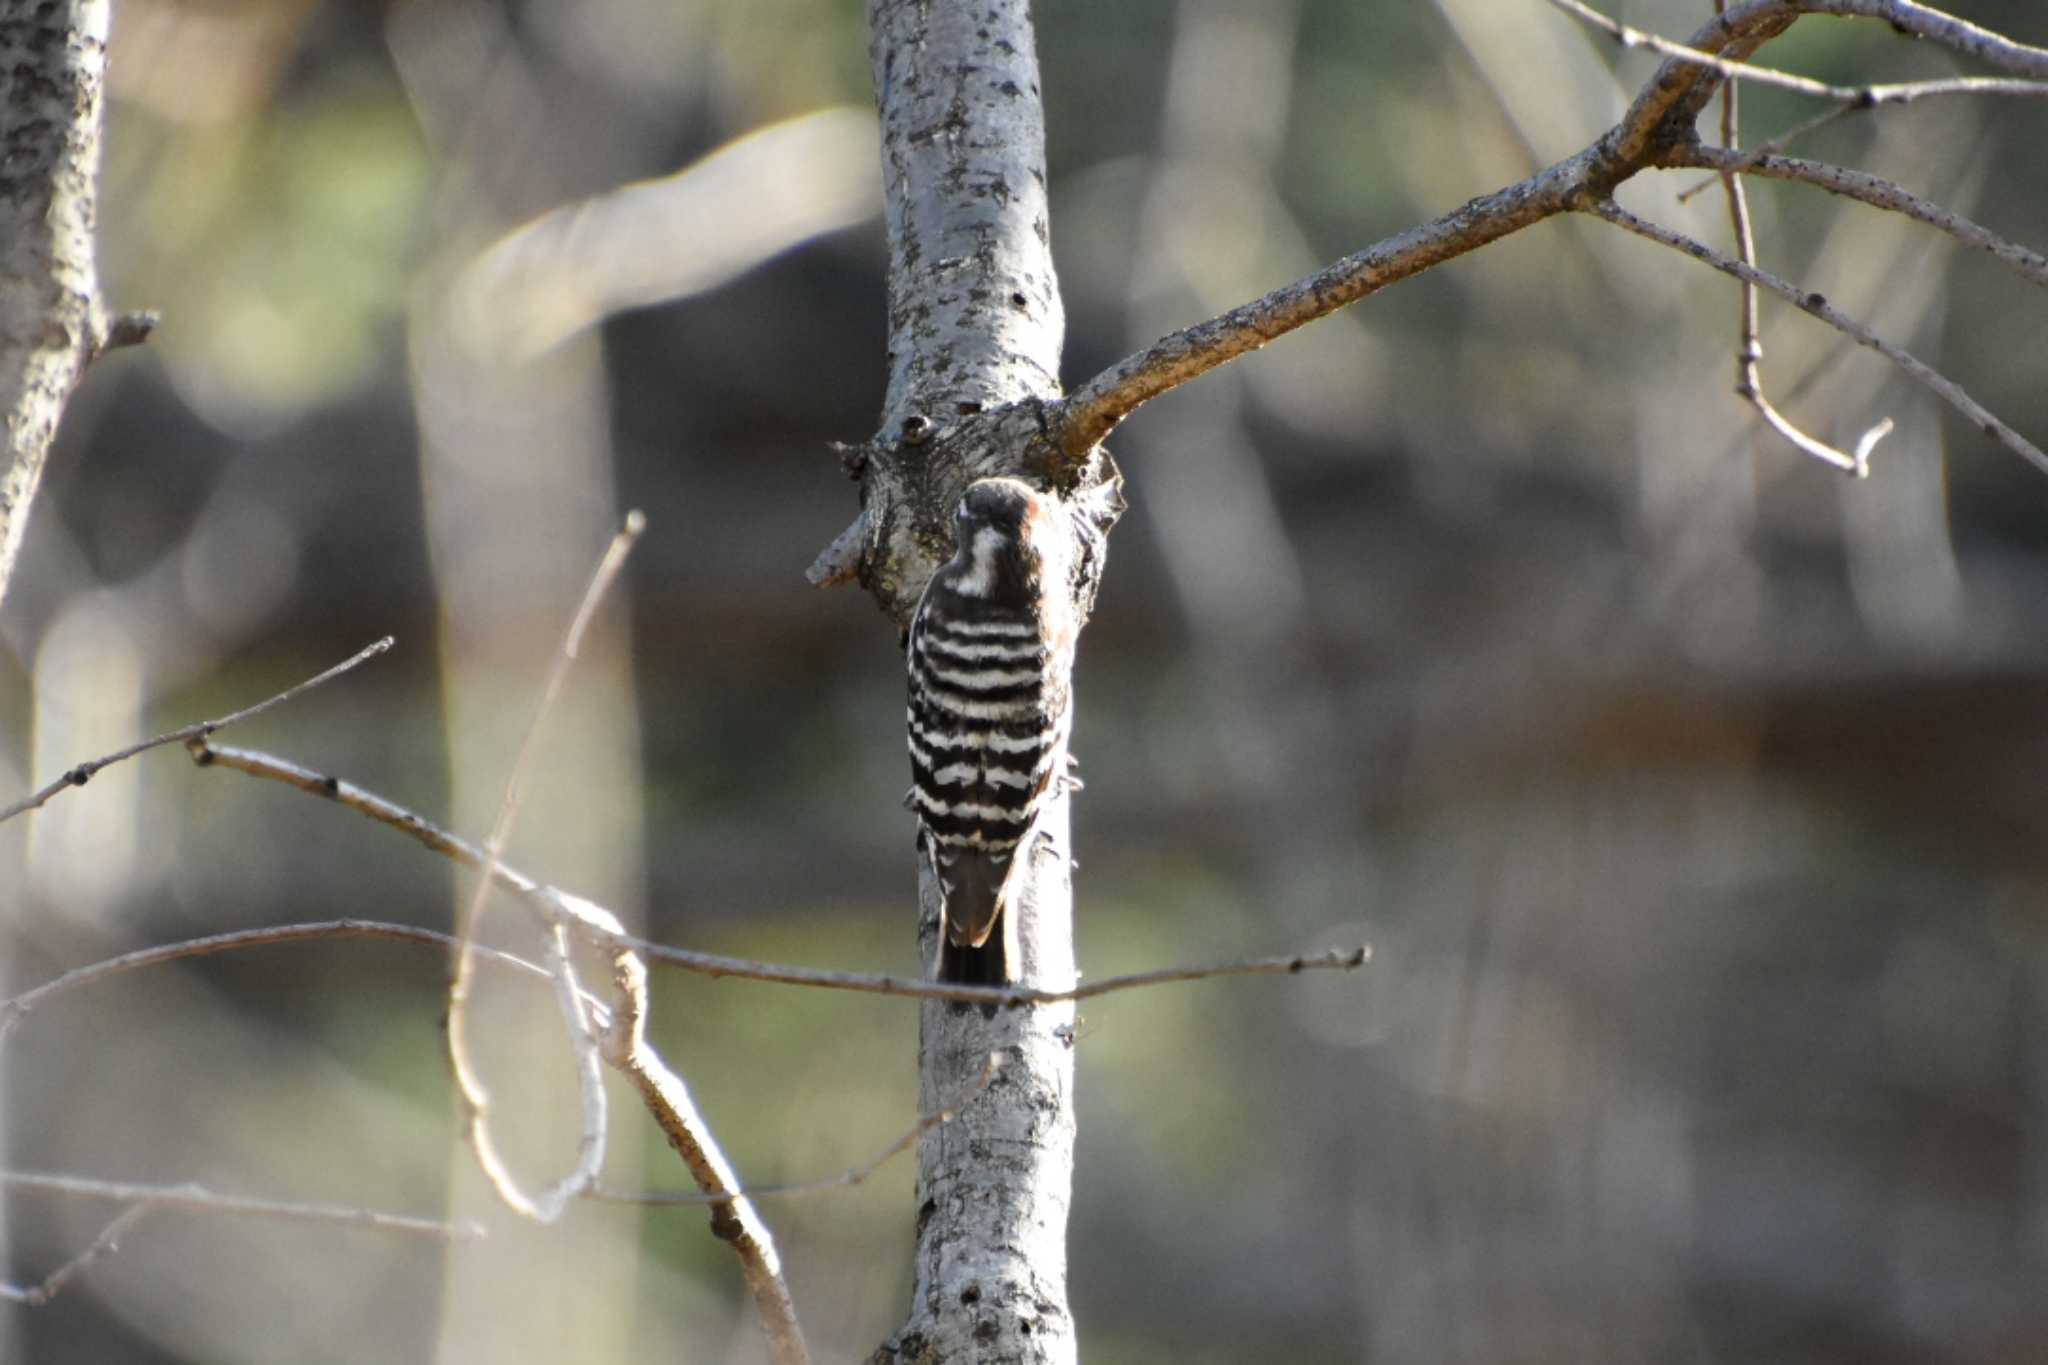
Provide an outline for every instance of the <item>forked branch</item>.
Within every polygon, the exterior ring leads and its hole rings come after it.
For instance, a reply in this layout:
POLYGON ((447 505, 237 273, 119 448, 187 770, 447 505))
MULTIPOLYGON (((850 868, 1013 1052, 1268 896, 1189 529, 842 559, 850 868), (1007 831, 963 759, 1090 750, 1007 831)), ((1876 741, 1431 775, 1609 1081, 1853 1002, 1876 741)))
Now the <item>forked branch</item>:
MULTIPOLYGON (((1869 108, 1941 94, 2048 95, 2048 49, 2028 46, 1911 0, 1756 0, 1730 5, 1684 42, 1658 38, 1601 16, 1579 0, 1551 0, 1552 4, 1632 45, 1648 47, 1666 56, 1618 124, 1585 150, 1513 186, 1472 200, 1455 212, 1376 244, 1225 314, 1180 330, 1079 385, 1053 412, 1052 427, 1064 458, 1078 462, 1139 405, 1292 330, 1409 276, 1565 211, 1589 211, 1638 231, 1650 227, 1613 205, 1615 187, 1648 169, 1683 166, 1801 180, 1845 197, 1916 218, 1994 256, 2036 284, 2048 281, 2048 260, 1875 175, 1777 156, 1769 149, 1751 153, 1702 147, 1694 124, 1714 92, 1731 80, 1759 81, 1852 108, 1869 108), (1804 14, 1873 19, 1996 69, 2007 76, 1860 87, 1835 86, 1758 66, 1751 58, 1804 14)), ((1962 412, 1973 424, 2038 467, 2045 466, 2039 449, 1970 399, 1960 386, 1819 299, 1745 262, 1692 242, 1666 241, 1732 274, 1782 295, 1862 344, 1879 351, 1962 412)), ((1835 452, 1852 470, 1860 467, 1854 454, 1835 452)), ((1800 442, 1781 417, 1771 425, 1800 442)))

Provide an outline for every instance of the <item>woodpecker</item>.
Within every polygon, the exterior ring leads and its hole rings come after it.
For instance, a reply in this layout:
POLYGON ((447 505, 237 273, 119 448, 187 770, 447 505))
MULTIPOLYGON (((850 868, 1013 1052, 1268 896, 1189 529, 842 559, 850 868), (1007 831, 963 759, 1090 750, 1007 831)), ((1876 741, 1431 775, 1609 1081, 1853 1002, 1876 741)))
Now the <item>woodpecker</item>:
POLYGON ((1040 812, 1066 776, 1072 717, 1071 675, 1077 629, 1054 502, 1017 479, 990 478, 972 484, 956 510, 956 555, 932 576, 913 618, 908 638, 908 745, 914 777, 908 801, 917 817, 920 850, 941 891, 942 909, 936 978, 964 984, 1004 984, 1017 974, 1015 899, 1037 835, 1040 812))

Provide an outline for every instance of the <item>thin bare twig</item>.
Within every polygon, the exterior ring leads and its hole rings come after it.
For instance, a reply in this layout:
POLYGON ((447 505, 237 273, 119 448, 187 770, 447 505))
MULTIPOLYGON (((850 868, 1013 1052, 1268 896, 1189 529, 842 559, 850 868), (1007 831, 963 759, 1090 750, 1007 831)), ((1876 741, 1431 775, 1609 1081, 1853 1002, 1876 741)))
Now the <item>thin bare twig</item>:
POLYGON ((656 1206, 718 1203, 737 1194, 752 1199, 802 1196, 853 1187, 860 1184, 931 1131, 952 1122, 990 1087, 1000 1070, 1000 1053, 993 1053, 979 1083, 954 1103, 924 1116, 872 1158, 834 1175, 801 1181, 759 1186, 719 1193, 672 1191, 631 1192, 600 1188, 591 1192, 591 1198, 609 1202, 656 1206))
MULTIPOLYGON (((1758 160, 1782 150, 1813 132, 1851 114, 1889 105, 1902 105, 1937 96, 2008 96, 2048 98, 2048 82, 1999 77, 1959 77, 1948 79, 1862 86, 1856 89, 1857 99, 1823 111, 1752 148, 1734 169, 1745 172, 1758 160)), ((1684 203, 1720 182, 1716 175, 1695 182, 1677 195, 1677 202, 1684 203)))
POLYGON ((2011 241, 1965 217, 1879 176, 1823 162, 1765 154, 1743 153, 1724 148, 1700 145, 1672 149, 1663 159, 1665 166, 1709 168, 1721 175, 1748 174, 1808 184, 1851 199, 1903 215, 1945 233, 1963 246, 1988 253, 2034 285, 2048 288, 2048 257, 2011 241))
MULTIPOLYGON (((1871 19, 1887 23, 1899 32, 1931 41, 2013 75, 2039 80, 2048 80, 2048 49, 2022 44, 1950 14, 1910 0, 1796 0, 1794 6, 1799 12, 1871 19)), ((1787 0, 1752 0, 1744 9, 1782 6, 1787 0)))
MULTIPOLYGON (((598 904, 539 882, 501 863, 493 875, 500 888, 541 903, 542 914, 567 914, 579 921, 579 930, 602 948, 628 947, 654 960, 702 975, 911 998, 1014 1005, 1058 1003, 1154 985, 1235 975, 1294 973, 1307 970, 1354 970, 1370 959, 1370 949, 1363 946, 1311 955, 1292 955, 1180 967, 1085 982, 1067 990, 953 985, 913 978, 802 967, 667 946, 616 931, 617 919, 598 904)), ((483 867, 483 851, 404 807, 356 785, 258 751, 194 743, 195 761, 285 783, 310 795, 333 801, 414 838, 428 849, 467 866, 483 867)))
POLYGON ((636 951, 622 949, 613 954, 613 1020, 601 1039, 606 1060, 631 1082, 711 1206, 711 1225, 714 1235, 730 1244, 738 1257, 776 1365, 806 1365, 810 1358, 773 1239, 697 1108, 684 1081, 645 1039, 648 1008, 647 967, 636 951))
POLYGON ((448 991, 447 1047, 453 1073, 464 1104, 467 1133, 484 1173, 501 1199, 518 1213, 543 1223, 555 1222, 569 1202, 595 1183, 603 1161, 608 1115, 597 1044, 579 1001, 580 994, 561 921, 552 920, 545 941, 549 972, 556 982, 558 1003, 576 1060, 582 1121, 577 1160, 570 1171, 531 1197, 525 1193, 497 1148, 489 1126, 489 1096, 469 1048, 467 1003, 474 972, 474 942, 519 805, 525 774, 539 732, 577 658, 584 633, 644 527, 644 516, 630 511, 595 570, 566 633, 513 764, 493 827, 485 842, 482 873, 456 929, 459 945, 448 991))
MULTIPOLYGON (((51 998, 138 968, 247 948, 304 942, 359 938, 385 939, 453 949, 460 945, 453 935, 415 926, 356 919, 341 919, 218 933, 176 943, 141 949, 74 969, 0 1003, 0 1047, 25 1015, 51 998)), ((541 977, 549 976, 546 968, 510 953, 479 945, 474 949, 481 960, 541 977)), ((586 998, 586 1008, 597 1002, 586 998)))
MULTIPOLYGON (((1742 154, 1742 164, 1733 168, 1739 171, 1747 170, 1750 165, 1856 110, 1860 106, 1840 105, 1815 115, 1773 138, 1742 154)), ((1705 191, 1721 183, 1720 175, 1710 175, 1700 179, 1677 195, 1676 202, 1683 204, 1705 191)))
POLYGON ((33 1285, 21 1286, 0 1283, 0 1299, 18 1302, 33 1307, 43 1306, 55 1298, 72 1278, 100 1259, 117 1251, 119 1239, 157 1206, 148 1204, 135 1204, 118 1213, 86 1247, 33 1285))
MULTIPOLYGON (((1228 976, 1297 974, 1304 971, 1358 969, 1372 958, 1369 946, 1183 966, 1104 978, 1063 989, 959 986, 891 975, 812 968, 672 947, 599 927, 609 912, 582 898, 531 882, 510 868, 500 868, 500 885, 528 897, 560 896, 564 913, 576 921, 578 929, 604 949, 628 948, 656 961, 704 976, 917 999, 934 999, 1016 1006, 1074 1001, 1158 985, 1202 981, 1228 976)), ((460 945, 455 936, 415 926, 358 919, 339 919, 220 933, 140 950, 71 970, 0 1004, 0 1043, 23 1016, 53 997, 138 968, 241 949, 337 939, 374 938, 452 949, 460 945)), ((538 977, 548 975, 543 966, 502 950, 476 945, 478 958, 538 977)), ((226 751, 209 751, 222 766, 266 776, 264 765, 229 761, 226 751)), ((348 786, 330 798, 347 803, 348 786)), ((583 1008, 590 1010, 597 1000, 586 992, 583 1008)))
POLYGON ((80 763, 38 791, 0 811, 0 823, 41 807, 63 790, 84 785, 100 770, 156 747, 205 738, 226 727, 254 717, 350 671, 367 660, 392 648, 394 639, 388 635, 361 650, 351 658, 258 703, 223 716, 182 727, 93 760, 80 763))
POLYGON ((1852 102, 1860 98, 1859 90, 1833 86, 1808 78, 1717 56, 1682 43, 1640 30, 1602 14, 1578 0, 1548 0, 1553 7, 1610 35, 1625 48, 1639 48, 1716 72, 1726 78, 1743 79, 1810 96, 1841 102, 1852 102))
POLYGON ((2015 82, 1993 78, 1961 78, 1882 85, 1840 86, 1720 57, 1697 47, 1634 28, 1591 8, 1580 0, 1548 0, 1553 7, 1608 34, 1625 47, 1652 50, 1665 57, 1712 70, 1726 78, 1767 85, 1852 107, 1872 107, 1880 103, 1905 103, 1939 94, 2015 94, 2035 97, 2048 92, 2034 86, 2048 75, 2048 51, 2020 44, 1939 11, 1904 0, 1773 0, 1734 7, 1740 22, 1752 16, 1777 12, 1824 14, 1880 19, 1900 30, 2032 78, 2015 82))
POLYGON ((188 1210, 221 1215, 338 1223, 381 1231, 421 1235, 452 1241, 478 1240, 485 1235, 481 1225, 469 1220, 455 1222, 393 1214, 352 1206, 267 1200, 215 1192, 195 1182, 167 1186, 110 1181, 57 1173, 0 1170, 0 1187, 159 1208, 188 1210))
POLYGON ((1686 254, 1722 272, 1770 290, 1864 346, 1875 350, 1955 408, 1986 434, 2048 474, 2048 455, 1975 401, 1963 388, 1908 352, 1871 331, 1866 325, 1832 307, 1822 294, 1805 291, 1775 275, 1735 259, 1693 239, 1632 214, 1610 200, 1591 203, 1586 210, 1619 227, 1686 254))
MULTIPOLYGON (((1751 404, 1771 429, 1801 452, 1859 478, 1868 477, 1868 454, 1894 424, 1886 417, 1864 434, 1854 454, 1843 452, 1803 431, 1772 404, 1764 390, 1761 371, 1762 351, 1757 285, 1744 280, 1739 283, 1740 344, 1737 355, 1736 392, 1751 404)), ((1754 267, 1756 260, 1754 237, 1742 178, 1730 171, 1724 171, 1721 177, 1727 199, 1738 257, 1743 264, 1754 267)), ((1722 86, 1721 130, 1724 148, 1734 155, 1739 147, 1739 83, 1730 80, 1722 86)), ((1716 13, 1725 13, 1725 0, 1715 0, 1716 13)))

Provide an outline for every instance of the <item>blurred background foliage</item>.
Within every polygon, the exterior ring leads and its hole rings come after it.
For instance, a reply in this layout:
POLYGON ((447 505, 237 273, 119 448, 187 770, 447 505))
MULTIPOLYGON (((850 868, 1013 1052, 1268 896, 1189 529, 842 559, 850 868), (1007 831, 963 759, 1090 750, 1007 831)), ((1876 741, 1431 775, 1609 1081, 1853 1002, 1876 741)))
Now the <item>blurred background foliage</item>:
MULTIPOLYGON (((2048 806, 2048 482, 1836 337, 1766 304, 1767 382, 1799 421, 1838 443, 1892 415, 1870 482, 1848 483, 1763 434, 1731 394, 1735 299, 1721 279, 1596 224, 1548 224, 1407 283, 1153 405, 1118 440, 1132 504, 1080 669, 1079 946, 1087 974, 1368 939, 1377 955, 1360 977, 1206 984, 1096 1001, 1083 1012, 1072 1273, 1091 1360, 2020 1361, 2048 1338, 2048 806)), ((741 191, 682 176, 654 226, 691 291, 526 355, 514 296, 599 294, 617 211, 506 239, 534 216, 686 165, 765 123, 868 99, 863 17, 853 0, 121 0, 100 221, 113 301, 165 313, 150 346, 100 363, 72 404, 0 628, 0 791, 25 790, 95 752, 262 696, 391 631, 396 654, 234 736, 352 778, 473 834, 484 830, 548 655, 616 514, 642 506, 652 526, 547 749, 513 861, 609 902, 670 943, 841 968, 912 970, 911 868, 894 633, 862 598, 808 589, 800 571, 854 511, 826 442, 870 431, 882 389, 882 239, 821 142, 739 162, 741 191), (491 245, 549 270, 477 275, 491 245), (787 190, 789 222, 768 231, 765 186, 787 190), (859 224, 796 241, 806 212, 859 224)), ((1070 377, 1583 146, 1650 70, 1541 4, 1046 0, 1037 6, 1070 377)), ((6 1164, 419 1212, 481 1209, 454 1127, 437 1026, 443 964, 416 949, 338 943, 231 957, 81 991, 25 1021, 3 1057, 6 1164)), ((160 1214, 49 1308, 0 1308, 0 1358, 38 1362, 760 1358, 734 1267, 695 1211, 591 1205, 551 1232, 495 1221, 487 1247, 449 1250, 353 1230, 160 1214)), ((432 857, 336 809, 153 754, 0 831, 6 989, 147 941, 349 914, 446 926, 458 880, 432 857)), ((913 1121, 915 1011, 906 1005, 662 974, 654 1026, 749 1182, 815 1177, 867 1159, 913 1121)), ((1984 258, 1796 186, 1754 190, 1764 260, 1918 350, 2038 442, 2048 435, 2048 308, 1984 258)), ((1887 174, 2039 249, 2048 212, 2043 103, 1937 101, 1840 120, 1802 150, 1887 174)), ((908 1288, 911 1168, 900 1160, 857 1189, 767 1207, 820 1354, 863 1355, 897 1320, 908 1288)), ((569 1069, 540 993, 497 980, 484 1006, 501 1109, 527 1170, 563 1165, 569 1069)), ((1805 19, 1769 56, 1841 84, 1943 74, 1956 64, 1879 26, 1805 19)), ((5 1201, 11 1279, 33 1280, 90 1240, 105 1210, 18 1194, 5 1201)), ((1724 209, 1676 176, 1628 187, 1630 205, 1723 242, 1724 209)), ((614 1134, 617 1183, 677 1186, 680 1176, 629 1102, 614 1134)), ((1965 18, 2048 44, 2032 0, 1957 0, 1965 18)), ((1631 0, 1621 18, 1682 35, 1709 12, 1704 0, 1631 0)), ((1797 98, 1750 92, 1744 126, 1758 140, 1811 112, 1797 98)))

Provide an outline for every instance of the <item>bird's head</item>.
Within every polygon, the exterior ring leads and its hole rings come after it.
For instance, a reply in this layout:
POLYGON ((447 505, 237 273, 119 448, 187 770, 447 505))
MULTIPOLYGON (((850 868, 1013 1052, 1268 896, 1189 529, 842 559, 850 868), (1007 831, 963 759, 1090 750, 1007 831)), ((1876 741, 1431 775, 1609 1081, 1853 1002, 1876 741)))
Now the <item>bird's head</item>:
POLYGON ((1025 521, 1041 508, 1042 497, 1020 480, 1009 478, 985 478, 971 484, 959 505, 956 520, 960 543, 966 545, 975 530, 985 527, 1023 539, 1025 521))
POLYGON ((1053 520, 1047 497, 1014 478, 987 478, 974 482, 960 501, 956 516, 956 557, 949 567, 955 589, 969 597, 983 597, 1022 587, 1024 580, 1035 580, 1042 569, 1053 520))

